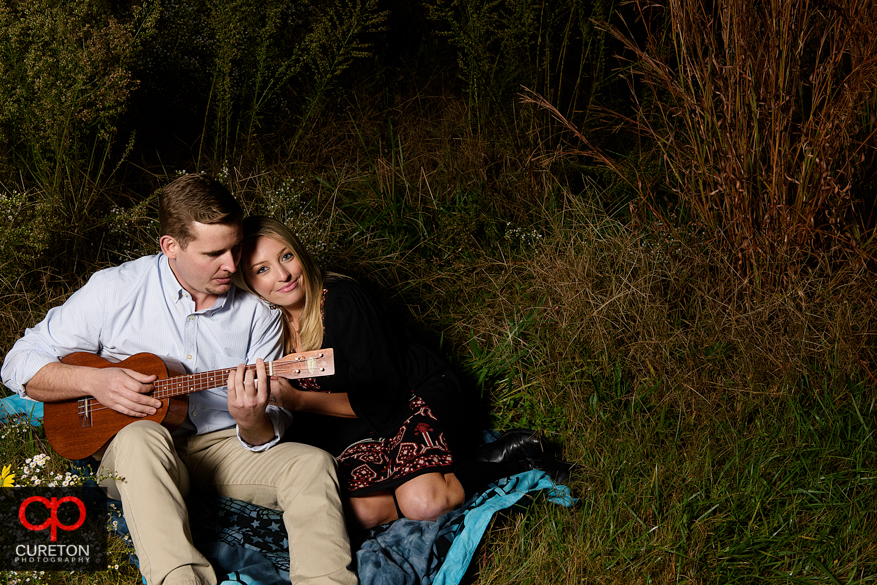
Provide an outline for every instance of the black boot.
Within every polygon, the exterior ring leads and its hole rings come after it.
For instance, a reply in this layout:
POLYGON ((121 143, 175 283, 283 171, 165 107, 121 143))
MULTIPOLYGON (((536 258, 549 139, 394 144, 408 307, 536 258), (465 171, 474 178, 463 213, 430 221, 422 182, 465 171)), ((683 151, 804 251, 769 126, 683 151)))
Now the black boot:
POLYGON ((531 470, 530 462, 524 460, 500 463, 478 462, 471 460, 455 464, 454 473, 464 490, 466 500, 488 488, 488 486, 502 478, 508 477, 531 470))
POLYGON ((541 435, 536 431, 525 429, 512 429, 493 442, 481 446, 475 451, 473 460, 477 462, 506 463, 515 461, 538 460, 543 456, 544 450, 541 435))

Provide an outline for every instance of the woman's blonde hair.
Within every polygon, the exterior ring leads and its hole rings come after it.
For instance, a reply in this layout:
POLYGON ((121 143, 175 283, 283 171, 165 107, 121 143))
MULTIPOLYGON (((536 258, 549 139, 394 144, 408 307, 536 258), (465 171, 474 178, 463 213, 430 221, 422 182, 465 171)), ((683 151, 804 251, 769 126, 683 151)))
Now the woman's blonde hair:
MULTIPOLYGON (((293 347, 293 338, 288 315, 283 311, 285 346, 287 352, 300 352, 320 349, 323 341, 323 330, 321 310, 323 286, 325 275, 312 256, 291 230, 281 222, 266 216, 255 216, 244 219, 243 224, 244 238, 241 246, 245 248, 259 237, 268 237, 288 247, 301 264, 305 298, 305 304, 299 320, 299 335, 302 347, 293 347)), ((252 288, 246 279, 247 270, 242 267, 233 274, 234 284, 247 292, 259 296, 252 288)))

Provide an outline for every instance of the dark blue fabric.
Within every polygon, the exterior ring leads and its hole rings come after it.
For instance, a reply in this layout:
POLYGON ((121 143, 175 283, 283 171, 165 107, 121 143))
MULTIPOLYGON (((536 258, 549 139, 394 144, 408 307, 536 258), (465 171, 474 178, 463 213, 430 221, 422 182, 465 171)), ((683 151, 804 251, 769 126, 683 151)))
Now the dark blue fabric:
POLYGON ((358 571, 361 585, 457 585, 464 576, 493 516, 497 511, 511 507, 529 494, 544 490, 551 501, 567 507, 575 503, 567 487, 555 484, 542 470, 533 470, 500 480, 466 502, 463 507, 444 515, 435 522, 422 522, 407 520, 398 520, 373 532, 357 553, 358 571))
POLYGON ((384 584, 388 585, 416 583, 428 584, 439 570, 446 554, 462 524, 465 517, 465 509, 458 509, 447 514, 435 522, 426 522, 401 519, 374 531, 356 553, 358 572, 361 584, 384 584))

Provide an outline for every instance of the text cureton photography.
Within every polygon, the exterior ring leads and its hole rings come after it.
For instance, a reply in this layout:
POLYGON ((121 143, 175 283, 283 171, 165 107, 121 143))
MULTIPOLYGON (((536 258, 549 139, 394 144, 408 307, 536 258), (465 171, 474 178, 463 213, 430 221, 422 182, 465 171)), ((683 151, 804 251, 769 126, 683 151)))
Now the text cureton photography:
POLYGON ((0 568, 9 570, 62 571, 77 571, 96 570, 105 566, 107 533, 107 499, 104 490, 95 487, 53 488, 22 487, 4 489, 0 495, 0 518, 7 529, 0 536, 1 543, 0 568))
POLYGON ((91 545, 61 544, 62 545, 52 544, 48 545, 42 544, 20 544, 15 546, 15 563, 54 562, 76 562, 80 563, 84 562, 88 562, 92 555, 92 549, 91 545))

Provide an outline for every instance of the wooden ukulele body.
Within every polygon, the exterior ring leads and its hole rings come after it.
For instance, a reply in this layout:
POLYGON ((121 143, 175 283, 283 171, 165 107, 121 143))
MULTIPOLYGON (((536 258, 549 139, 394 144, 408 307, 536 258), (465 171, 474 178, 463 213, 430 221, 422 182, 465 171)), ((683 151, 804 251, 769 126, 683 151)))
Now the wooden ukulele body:
MULTIPOLYGON (((175 430, 186 420, 188 405, 188 395, 161 399, 162 405, 154 415, 143 417, 130 417, 104 406, 91 397, 68 401, 44 403, 44 423, 47 440, 57 453, 69 459, 83 459, 100 451, 122 428, 135 421, 144 420, 159 422, 171 431, 175 430)), ((89 353, 79 352, 68 355, 61 361, 65 364, 98 368, 116 367, 131 369, 146 375, 156 375, 158 379, 165 379, 177 373, 170 371, 167 364, 160 357, 147 353, 137 354, 117 363, 89 353)))

